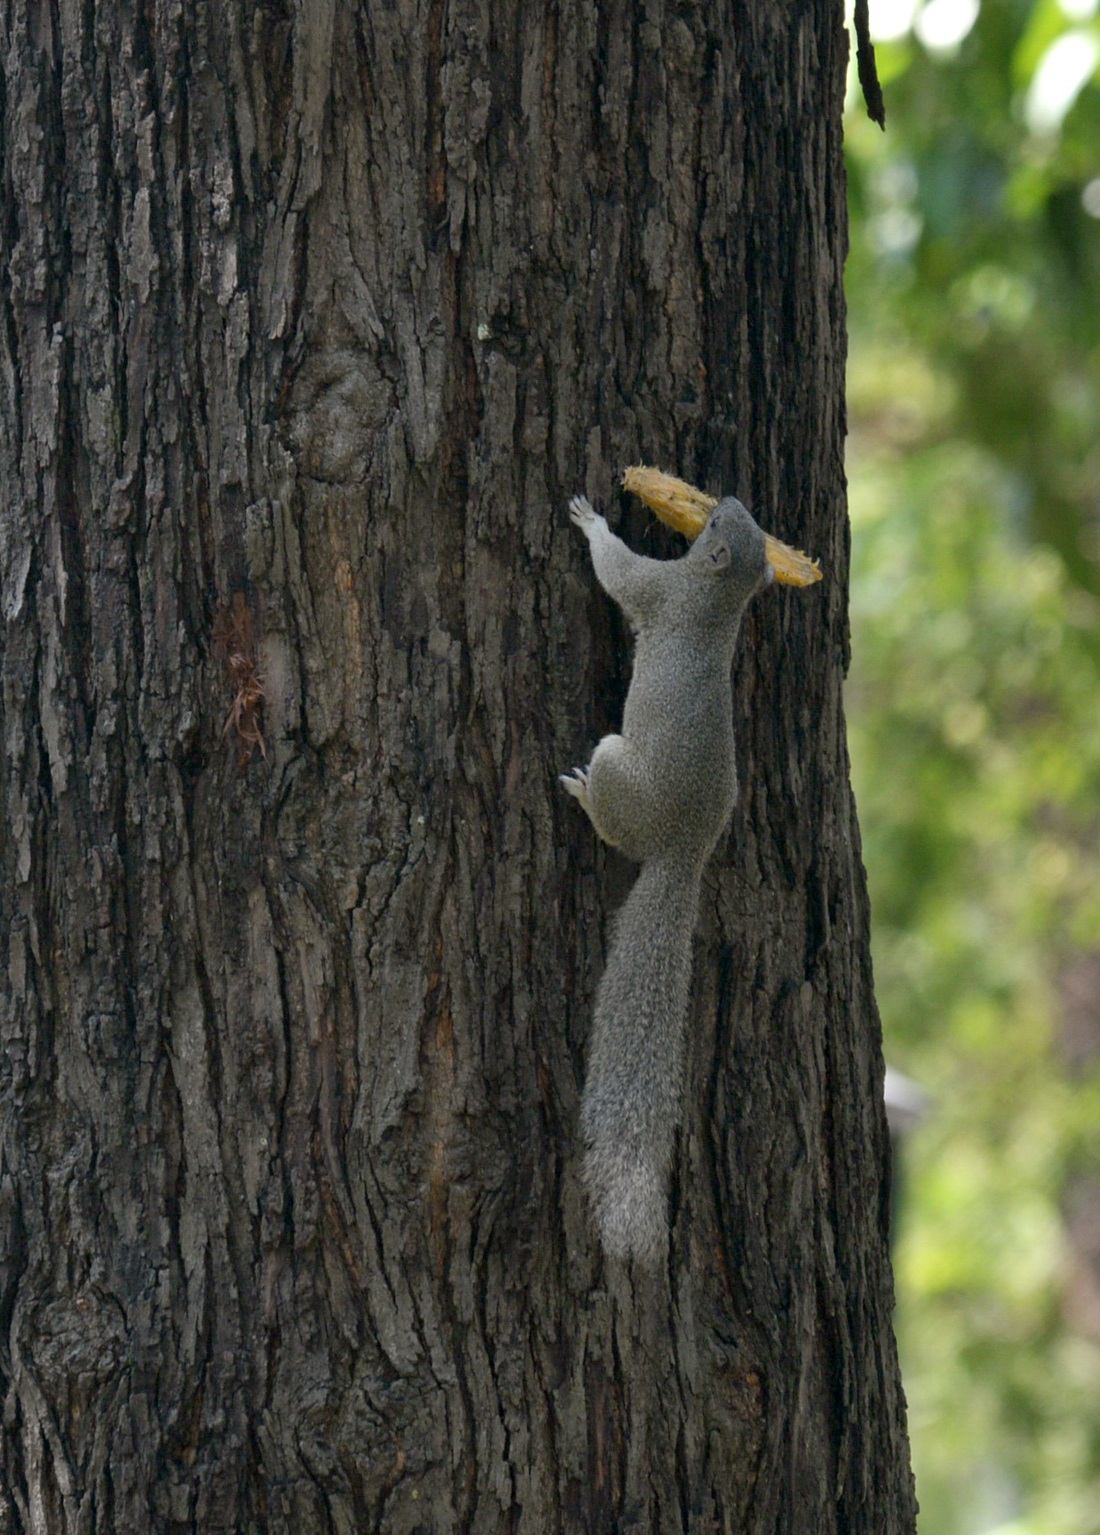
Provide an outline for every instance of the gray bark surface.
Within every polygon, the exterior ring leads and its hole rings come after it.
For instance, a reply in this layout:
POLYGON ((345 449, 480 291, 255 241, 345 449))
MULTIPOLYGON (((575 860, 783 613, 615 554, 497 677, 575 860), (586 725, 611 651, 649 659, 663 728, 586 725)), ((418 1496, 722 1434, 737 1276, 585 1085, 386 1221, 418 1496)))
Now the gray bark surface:
POLYGON ((913 1504, 891 1317, 881 1051, 840 695, 847 658, 843 415, 845 214, 840 117, 847 47, 838 0, 720 3, 148 0, 146 4, 13 1, 0 13, 0 804, 0 1401, 0 1532, 705 1532, 910 1532, 913 1504), (668 1269, 650 1279, 601 1261, 579 1184, 578 1102, 592 1001, 612 914, 632 878, 556 785, 617 719, 629 672, 626 639, 564 510, 585 489, 639 549, 669 554, 678 542, 616 496, 617 472, 639 459, 743 497, 766 529, 822 557, 824 584, 758 599, 744 627, 735 677, 741 802, 704 884, 685 1122, 674 1181, 668 1269))

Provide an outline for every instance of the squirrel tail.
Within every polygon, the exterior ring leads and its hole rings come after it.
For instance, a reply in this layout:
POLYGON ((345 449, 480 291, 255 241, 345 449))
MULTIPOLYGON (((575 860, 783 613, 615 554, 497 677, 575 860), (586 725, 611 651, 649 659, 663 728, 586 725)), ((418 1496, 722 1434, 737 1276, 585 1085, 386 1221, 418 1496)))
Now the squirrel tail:
POLYGON ((615 1258, 633 1256, 650 1265, 661 1258, 667 1230, 667 1192, 675 1130, 682 1098, 686 1021, 690 997, 692 943, 700 891, 700 871, 673 860, 655 859, 645 863, 616 921, 606 968, 597 993, 581 1115, 586 1150, 584 1176, 605 1252, 615 1258))

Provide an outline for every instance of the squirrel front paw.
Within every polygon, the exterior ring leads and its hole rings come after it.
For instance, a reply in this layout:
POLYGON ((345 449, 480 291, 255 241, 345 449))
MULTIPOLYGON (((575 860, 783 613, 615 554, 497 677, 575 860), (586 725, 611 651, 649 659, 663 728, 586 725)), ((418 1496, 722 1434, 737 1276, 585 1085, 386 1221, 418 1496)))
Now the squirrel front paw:
POLYGON ((588 535, 598 524, 606 520, 596 512, 586 497, 579 495, 573 497, 569 504, 569 512, 572 522, 588 535))

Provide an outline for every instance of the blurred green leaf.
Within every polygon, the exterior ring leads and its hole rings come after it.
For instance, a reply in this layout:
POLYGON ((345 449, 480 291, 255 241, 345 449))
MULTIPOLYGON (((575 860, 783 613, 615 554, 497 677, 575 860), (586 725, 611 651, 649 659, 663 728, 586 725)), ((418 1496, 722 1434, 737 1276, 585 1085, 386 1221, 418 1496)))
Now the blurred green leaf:
POLYGON ((873 903, 876 976, 890 1059, 931 1091, 935 1108, 909 1146, 898 1258, 899 1321, 924 1531, 938 1535, 1100 1535, 1100 1320, 1088 1323, 1080 1286, 1092 1282, 1100 1308, 1100 1251, 1091 1279, 1067 1212, 1082 1189, 1100 1214, 1100 978, 1092 1001, 1094 1045, 1069 1062, 1061 980, 1077 957, 1100 954, 1100 90, 1090 78, 1054 130, 1032 133, 1024 109, 1037 71, 1061 37, 1097 27, 1083 0, 988 0, 956 52, 934 54, 909 36, 878 49, 889 62, 885 136, 851 106, 847 125, 853 244, 849 264, 853 666, 848 692, 853 764, 873 903))

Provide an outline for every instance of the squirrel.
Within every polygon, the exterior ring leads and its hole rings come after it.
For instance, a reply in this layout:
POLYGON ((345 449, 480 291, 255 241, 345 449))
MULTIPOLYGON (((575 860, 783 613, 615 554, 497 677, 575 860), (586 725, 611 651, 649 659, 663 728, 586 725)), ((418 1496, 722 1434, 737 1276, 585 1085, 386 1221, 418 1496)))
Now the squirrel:
POLYGON ((738 793, 733 734, 731 666, 742 614, 753 594, 775 577, 763 533, 744 506, 732 496, 721 499, 688 552, 677 560, 653 560, 632 552, 582 495, 569 502, 570 519, 586 535, 597 580, 623 611, 637 636, 634 663, 620 732, 601 739, 588 766, 560 776, 563 786, 583 807, 600 837, 642 867, 615 921, 610 951, 597 993, 581 1112, 585 1151, 583 1175, 606 1254, 653 1264, 661 1255, 667 1234, 667 1189, 682 1094, 694 931, 704 868, 729 819, 738 793))

